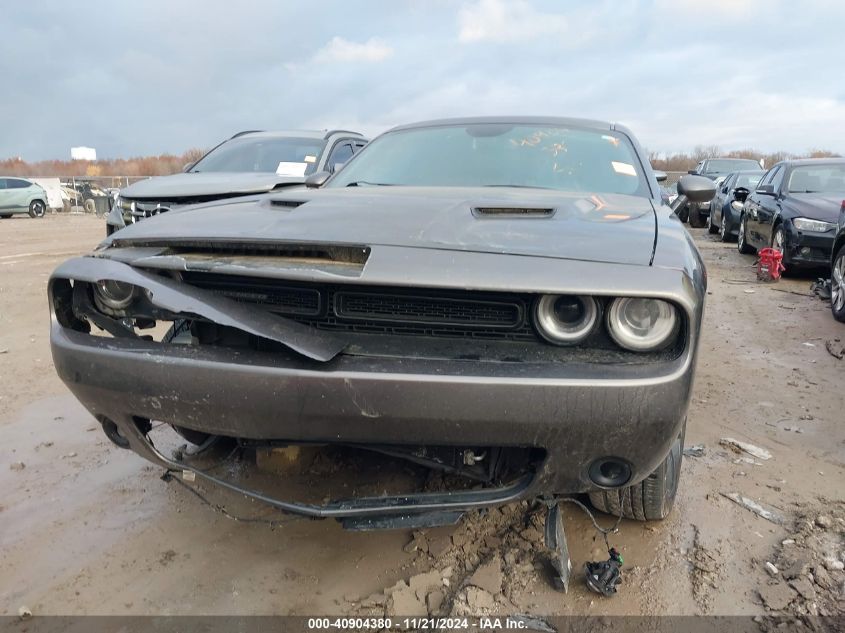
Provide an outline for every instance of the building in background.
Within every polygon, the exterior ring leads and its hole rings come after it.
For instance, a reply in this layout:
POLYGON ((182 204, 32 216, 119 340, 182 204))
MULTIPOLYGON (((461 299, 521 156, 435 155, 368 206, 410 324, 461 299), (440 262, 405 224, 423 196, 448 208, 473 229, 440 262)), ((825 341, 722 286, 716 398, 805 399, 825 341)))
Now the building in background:
POLYGON ((80 146, 78 147, 71 147, 71 160, 80 160, 97 161, 95 148, 80 146))

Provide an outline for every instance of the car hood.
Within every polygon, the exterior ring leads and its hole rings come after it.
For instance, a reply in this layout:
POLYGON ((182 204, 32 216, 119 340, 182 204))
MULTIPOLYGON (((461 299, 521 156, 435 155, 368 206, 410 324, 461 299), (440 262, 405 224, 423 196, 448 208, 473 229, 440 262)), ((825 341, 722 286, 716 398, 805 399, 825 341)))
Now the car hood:
POLYGON ((128 199, 175 200, 182 198, 191 198, 230 197, 234 195, 247 195, 267 192, 279 186, 300 184, 304 183, 305 178, 281 176, 271 173, 211 172, 199 172, 195 173, 183 173, 143 180, 121 189, 120 196, 128 199))
POLYGON ((835 223, 838 221, 839 213, 845 198, 845 194, 841 193, 792 193, 789 198, 790 205, 800 216, 823 221, 835 223))
POLYGON ((186 207, 162 214, 119 230, 111 239, 117 245, 161 244, 179 242, 288 242, 300 244, 343 244, 375 247, 379 245, 509 254, 645 265, 651 262, 656 240, 656 215, 650 199, 626 195, 570 193, 512 188, 418 188, 394 186, 293 191, 252 198, 186 207))

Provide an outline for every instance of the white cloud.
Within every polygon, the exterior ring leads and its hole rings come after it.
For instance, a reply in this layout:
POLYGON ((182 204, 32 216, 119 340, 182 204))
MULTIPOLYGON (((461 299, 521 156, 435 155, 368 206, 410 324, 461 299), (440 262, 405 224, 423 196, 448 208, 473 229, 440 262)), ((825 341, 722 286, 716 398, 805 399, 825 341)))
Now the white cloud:
POLYGON ((522 0, 507 1, 503 0, 480 0, 474 4, 462 8, 458 15, 459 27, 459 41, 464 42, 475 42, 487 40, 502 41, 511 41, 555 34, 560 35, 565 34, 569 29, 569 23, 565 16, 557 14, 537 12, 529 3, 522 0))
POLYGON ((320 63, 357 62, 380 62, 392 56, 394 52, 393 48, 381 39, 373 37, 362 43, 347 40, 336 35, 322 48, 314 56, 312 61, 320 63))

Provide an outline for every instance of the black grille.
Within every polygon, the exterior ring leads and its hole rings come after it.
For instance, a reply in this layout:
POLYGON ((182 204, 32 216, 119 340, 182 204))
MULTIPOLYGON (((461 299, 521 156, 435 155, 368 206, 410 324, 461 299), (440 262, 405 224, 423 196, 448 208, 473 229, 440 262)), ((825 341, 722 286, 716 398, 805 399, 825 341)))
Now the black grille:
POLYGON ((269 280, 221 275, 208 275, 192 273, 183 273, 183 278, 194 285, 213 291, 240 302, 253 303, 265 306, 275 312, 289 316, 319 316, 322 310, 321 292, 315 288, 282 285, 269 280))
POLYGON ((184 272, 183 279, 190 284, 217 292, 238 301, 254 303, 265 306, 274 312, 321 329, 364 333, 517 340, 538 340, 527 318, 531 297, 523 295, 465 291, 407 289, 386 287, 354 287, 326 284, 301 284, 248 277, 192 272, 184 272))
POLYGON ((425 324, 484 326, 511 328, 517 327, 521 322, 523 314, 522 307, 519 303, 496 302, 425 296, 408 296, 351 292, 335 292, 334 311, 337 317, 346 319, 384 321, 396 321, 425 324))

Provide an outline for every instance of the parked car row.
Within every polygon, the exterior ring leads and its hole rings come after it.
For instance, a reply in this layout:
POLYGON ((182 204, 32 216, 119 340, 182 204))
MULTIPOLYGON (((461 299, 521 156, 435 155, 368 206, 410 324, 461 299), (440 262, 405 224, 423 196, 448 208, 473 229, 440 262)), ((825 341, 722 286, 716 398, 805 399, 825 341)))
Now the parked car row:
POLYGON ((753 254, 764 248, 772 248, 782 252, 782 261, 787 270, 825 268, 830 269, 832 314, 837 320, 845 322, 845 159, 821 158, 780 161, 766 171, 755 170, 730 172, 718 188, 710 205, 709 220, 709 233, 718 233, 723 242, 737 237, 737 247, 740 253, 753 254))
POLYGON ((180 175, 125 188, 118 206, 140 219, 141 200, 165 202, 229 197, 178 207, 112 232, 92 256, 69 259, 53 273, 49 285, 52 357, 59 376, 99 421, 110 440, 158 464, 233 489, 291 513, 339 519, 348 528, 420 527, 454 522, 467 510, 538 496, 587 492, 598 509, 642 521, 667 517, 676 495, 706 290, 704 263, 673 212, 680 204, 709 202, 716 188, 710 178, 683 176, 672 207, 665 204, 644 150, 626 127, 597 121, 541 117, 483 117, 425 122, 393 128, 366 145, 362 136, 340 131, 317 136, 246 134, 230 139, 180 175), (149 438, 153 420, 171 425, 192 443, 222 435, 250 448, 306 443, 352 446, 409 460, 475 482, 457 490, 312 503, 273 497, 164 453, 149 438), (145 333, 158 324, 171 328, 159 341, 145 333), (229 175, 252 170, 252 180, 229 175))

